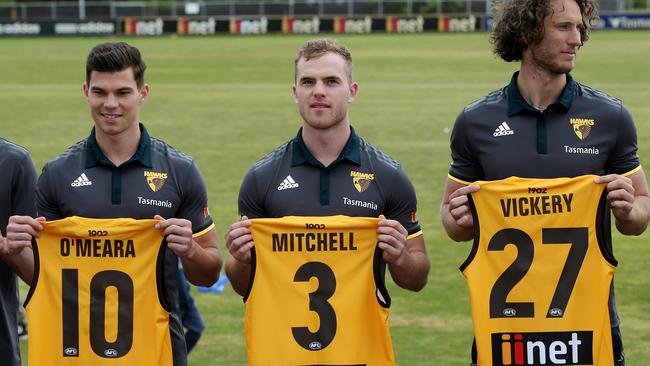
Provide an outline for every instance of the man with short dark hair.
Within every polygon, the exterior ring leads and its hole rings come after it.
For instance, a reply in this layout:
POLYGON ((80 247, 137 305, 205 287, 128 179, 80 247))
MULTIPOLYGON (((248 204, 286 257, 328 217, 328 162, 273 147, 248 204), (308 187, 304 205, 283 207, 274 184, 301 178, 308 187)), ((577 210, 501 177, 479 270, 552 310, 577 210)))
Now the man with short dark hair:
MULTIPOLYGON (((227 262, 226 271, 234 289, 247 298, 253 276, 258 276, 252 254, 255 245, 251 231, 251 218, 280 218, 286 216, 326 216, 341 215, 380 218, 377 225, 378 271, 376 289, 382 289, 384 268, 387 263, 393 279, 399 286, 417 292, 425 286, 430 265, 421 229, 416 216, 417 204, 414 188, 400 164, 358 136, 349 121, 348 106, 357 97, 358 85, 352 78, 352 58, 347 48, 330 39, 319 39, 306 42, 296 57, 293 95, 303 121, 302 126, 295 137, 272 152, 253 166, 244 179, 239 194, 239 210, 242 220, 231 225, 225 238, 230 255, 227 262)), ((360 355, 370 357, 387 356, 383 364, 392 358, 392 345, 383 350, 376 349, 372 356, 359 350, 360 355)), ((286 353, 296 343, 278 336, 277 345, 286 353)), ((362 342, 379 337, 380 330, 388 326, 374 324, 372 329, 378 330, 362 342)), ((369 302, 365 311, 370 313, 377 307, 369 302)), ((346 324, 340 326, 363 328, 364 324, 346 324)), ((347 351, 328 350, 342 357, 347 351)), ((324 361, 319 362, 340 362, 357 363, 348 360, 324 361)), ((390 303, 389 297, 376 301, 390 303)), ((384 339, 374 344, 390 344, 384 339)), ((372 287, 372 298, 379 291, 372 287)), ((303 357, 300 362, 314 363, 303 357)), ((253 359, 249 347, 249 363, 253 359)), ((252 324, 259 329, 264 324, 252 324)), ((267 353, 273 350, 262 346, 267 353)))
MULTIPOLYGON (((38 211, 42 217, 37 219, 27 216, 12 216, 8 227, 7 244, 10 253, 16 255, 31 250, 31 240, 43 229, 39 221, 60 219, 65 217, 158 219, 156 228, 162 231, 167 243, 164 266, 164 296, 173 304, 169 327, 175 366, 187 364, 186 350, 178 308, 178 258, 180 258, 188 280, 197 285, 211 285, 218 277, 222 263, 213 222, 209 214, 205 184, 193 159, 160 140, 150 137, 144 126, 139 123, 139 109, 148 97, 149 87, 144 81, 145 65, 137 49, 125 43, 103 43, 93 48, 87 59, 87 80, 82 87, 95 124, 89 137, 74 145, 61 155, 46 164, 38 181, 37 190, 38 211)), ((21 262, 21 267, 30 272, 29 283, 34 266, 33 259, 21 262)))
MULTIPOLYGON (((510 84, 467 106, 458 116, 451 138, 452 161, 441 210, 442 222, 450 238, 457 241, 490 239, 478 237, 478 225, 468 197, 481 188, 471 182, 504 180, 509 177, 542 178, 576 177, 586 175, 597 175, 596 184, 606 185, 606 202, 615 218, 617 230, 626 235, 641 235, 650 221, 650 201, 646 177, 637 155, 636 129, 630 114, 621 101, 577 82, 570 75, 579 49, 588 39, 589 25, 598 18, 596 3, 592 0, 505 0, 495 3, 492 39, 495 54, 507 61, 521 61, 521 69, 512 76, 510 84)), ((624 365, 624 357, 612 287, 609 304, 613 349, 615 365, 624 365)), ((604 257, 611 257, 611 248, 603 249, 604 257)), ((516 316, 514 308, 508 308, 508 316, 516 316)), ((555 310, 551 316, 562 316, 563 312, 555 310)), ((520 280, 509 278, 515 283, 520 280)))
POLYGON ((37 174, 33 163, 26 149, 1 138, 0 139, 0 172, 2 172, 2 179, 0 179, 0 258, 4 259, 0 261, 0 356, 0 366, 21 366, 18 337, 19 293, 16 273, 11 268, 12 263, 8 254, 5 238, 7 223, 11 215, 29 215, 34 216, 36 212, 35 190, 37 174))

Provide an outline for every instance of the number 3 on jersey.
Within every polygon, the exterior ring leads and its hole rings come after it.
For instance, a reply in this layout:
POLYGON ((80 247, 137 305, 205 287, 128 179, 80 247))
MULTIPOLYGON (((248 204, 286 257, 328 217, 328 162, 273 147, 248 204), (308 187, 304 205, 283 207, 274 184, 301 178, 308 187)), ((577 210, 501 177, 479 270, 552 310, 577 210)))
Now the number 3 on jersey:
POLYGON ((316 332, 312 332, 306 327, 292 327, 293 337, 298 344, 305 349, 311 351, 317 351, 326 348, 332 341, 336 333, 337 325, 336 314, 330 303, 326 301, 334 294, 336 287, 336 279, 334 274, 330 267, 321 262, 308 262, 299 267, 294 277, 294 282, 307 282, 313 277, 317 278, 318 282, 318 288, 313 292, 309 294, 309 309, 318 315, 320 322, 320 327, 316 332))
MULTIPOLYGON (((513 262, 499 277, 494 284, 490 294, 490 318, 521 317, 529 318, 534 316, 534 302, 508 302, 507 297, 511 291, 524 277, 533 263, 534 257, 534 245, 530 236, 523 231, 518 229, 509 228, 498 231, 491 239, 488 246, 488 251, 503 251, 508 244, 513 244, 517 249, 517 256, 513 262)), ((555 318, 562 317, 565 311, 588 248, 588 228, 583 227, 579 228, 542 228, 542 244, 571 244, 570 249, 552 299, 546 314, 546 318, 555 318)))

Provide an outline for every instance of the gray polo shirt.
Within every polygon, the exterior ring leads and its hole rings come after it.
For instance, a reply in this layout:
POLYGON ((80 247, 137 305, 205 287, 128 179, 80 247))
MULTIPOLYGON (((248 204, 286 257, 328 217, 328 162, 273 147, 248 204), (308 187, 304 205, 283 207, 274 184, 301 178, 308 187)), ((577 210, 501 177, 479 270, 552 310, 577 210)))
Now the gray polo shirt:
MULTIPOLYGON (((36 216, 36 204, 34 191, 36 183, 37 174, 33 163, 26 149, 0 138, 0 170, 1 174, 0 185, 0 227, 3 237, 6 237, 6 229, 9 217, 13 215, 19 215, 36 216)), ((0 366, 21 366, 17 331, 19 300, 17 277, 13 271, 4 261, 0 260, 0 356, 0 366)))
POLYGON ((343 150, 335 161, 326 167, 316 160, 306 147, 302 139, 301 128, 295 138, 279 147, 255 164, 246 175, 240 188, 238 204, 240 214, 253 218, 272 218, 292 215, 305 216, 319 216, 340 215, 374 217, 384 214, 387 218, 399 221, 408 231, 410 238, 422 234, 417 217, 417 202, 414 188, 400 164, 378 149, 361 138, 351 128, 351 134, 343 150))
MULTIPOLYGON (((452 162, 449 172, 449 178, 466 184, 478 180, 498 180, 513 176, 532 178, 576 177, 582 175, 629 174, 639 169, 640 165, 637 149, 636 128, 629 112, 620 101, 599 91, 576 82, 567 74, 567 83, 557 101, 541 112, 529 105, 519 91, 516 82, 519 72, 515 72, 508 86, 493 92, 464 108, 457 118, 451 137, 452 162)), ((612 326, 619 325, 612 286, 610 298, 610 313, 612 326)), ((611 235, 607 233, 605 240, 611 251, 611 235)), ((607 223, 611 218, 606 214, 607 223)))
MULTIPOLYGON (((138 219, 152 219, 157 213, 165 218, 183 218, 191 221, 194 235, 198 236, 215 226, 208 210, 206 186, 193 158, 150 136, 141 123, 141 137, 137 151, 133 157, 119 166, 115 166, 102 152, 96 142, 94 127, 89 137, 72 146, 62 154, 46 164, 38 180, 37 197, 39 215, 45 216, 49 221, 75 215, 92 218, 113 218, 126 217, 138 219)), ((178 258, 167 248, 165 255, 164 280, 165 296, 172 306, 170 325, 175 366, 187 365, 186 350, 178 304, 178 258)))
POLYGON ((572 177, 588 174, 603 175, 613 173, 622 174, 631 172, 640 166, 637 150, 636 128, 630 114, 621 101, 594 89, 575 82, 567 73, 567 84, 557 101, 541 112, 529 105, 519 92, 516 82, 519 72, 515 72, 509 86, 493 92, 464 108, 457 118, 451 137, 452 164, 449 173, 451 178, 465 183, 477 180, 498 180, 513 176, 536 178, 572 177))

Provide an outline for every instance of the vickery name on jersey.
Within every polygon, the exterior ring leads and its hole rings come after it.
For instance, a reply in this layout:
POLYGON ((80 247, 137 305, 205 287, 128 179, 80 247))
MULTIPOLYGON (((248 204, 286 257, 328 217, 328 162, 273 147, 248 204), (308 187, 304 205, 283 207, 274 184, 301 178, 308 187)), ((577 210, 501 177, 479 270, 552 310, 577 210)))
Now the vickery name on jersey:
POLYGON ((358 249, 354 243, 354 236, 353 232, 332 232, 302 233, 272 233, 272 246, 273 252, 301 252, 306 251, 310 252, 317 251, 355 251, 358 249))
POLYGON ((61 256, 67 257, 72 255, 78 257, 120 257, 124 258, 136 256, 133 240, 129 239, 125 240, 113 239, 101 239, 79 238, 62 238, 60 241, 60 250, 61 256))
POLYGON ((573 193, 566 194, 544 195, 510 198, 505 198, 499 199, 504 217, 530 216, 562 213, 567 212, 571 212, 571 207, 573 196, 573 193))

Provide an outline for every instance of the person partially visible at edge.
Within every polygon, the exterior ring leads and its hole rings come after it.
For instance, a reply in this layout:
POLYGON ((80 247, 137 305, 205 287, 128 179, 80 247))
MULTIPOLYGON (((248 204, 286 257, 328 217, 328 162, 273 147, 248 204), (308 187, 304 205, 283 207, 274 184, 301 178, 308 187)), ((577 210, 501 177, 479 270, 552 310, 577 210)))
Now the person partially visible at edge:
MULTIPOLYGON (((640 235, 646 229, 650 216, 650 202, 646 177, 637 154, 636 128, 630 114, 621 101, 575 81, 571 75, 578 52, 589 37, 590 23, 598 18, 596 2, 592 0, 504 0, 495 3, 491 39, 495 54, 507 62, 520 61, 520 70, 514 73, 508 86, 493 92, 463 109, 457 118, 451 137, 452 162, 441 208, 441 219, 448 236, 455 241, 474 240, 474 224, 467 196, 480 188, 470 183, 479 180, 498 180, 513 176, 532 178, 574 177, 589 174, 599 175, 595 182, 606 184, 608 204, 615 219, 617 229, 624 235, 640 235)), ((615 365, 624 365, 624 355, 612 287, 609 301, 615 365)))
POLYGON ((27 150, 24 148, 6 140, 0 138, 0 171, 3 175, 0 179, 0 259, 0 310, 0 366, 20 366, 21 362, 18 331, 19 317, 19 294, 17 276, 12 268, 8 250, 5 239, 7 225, 10 215, 36 215, 35 189, 37 176, 36 170, 27 150))
POLYGON ((123 42, 100 44, 93 48, 87 58, 86 75, 83 92, 89 106, 94 125, 89 137, 72 146, 62 154, 45 165, 37 183, 37 204, 39 217, 25 216, 11 216, 7 230, 7 246, 9 254, 26 282, 30 283, 34 268, 33 256, 25 254, 31 252, 31 241, 42 229, 41 221, 61 219, 67 217, 157 219, 156 228, 162 231, 167 243, 164 267, 165 296, 172 304, 170 323, 174 366, 187 365, 186 347, 178 307, 178 257, 181 261, 187 278, 193 284, 209 286, 217 280, 222 264, 213 221, 209 214, 205 183, 193 159, 158 139, 150 137, 144 125, 139 122, 139 110, 149 95, 150 86, 144 82, 145 65, 138 49, 123 42))

